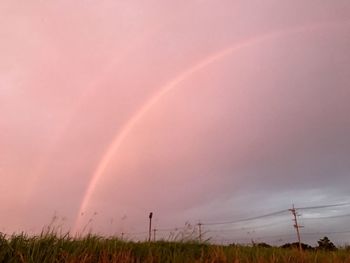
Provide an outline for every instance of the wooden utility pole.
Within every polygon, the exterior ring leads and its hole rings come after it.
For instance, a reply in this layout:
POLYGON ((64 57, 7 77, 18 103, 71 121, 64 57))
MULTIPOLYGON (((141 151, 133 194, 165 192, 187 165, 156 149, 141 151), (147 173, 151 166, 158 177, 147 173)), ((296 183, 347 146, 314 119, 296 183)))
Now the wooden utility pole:
POLYGON ((201 243, 202 239, 202 227, 201 229, 202 223, 199 222, 198 224, 199 234, 199 240, 201 243))
POLYGON ((151 237, 152 223, 152 218, 153 214, 154 213, 150 212, 149 217, 149 236, 148 241, 150 242, 151 241, 151 237))
POLYGON ((297 217, 298 215, 296 210, 294 206, 294 203, 292 209, 289 209, 289 210, 292 214, 294 218, 293 217, 294 224, 295 225, 293 225, 296 230, 297 234, 298 241, 299 245, 299 250, 302 251, 301 240, 300 233, 299 229, 303 227, 298 224, 297 217))

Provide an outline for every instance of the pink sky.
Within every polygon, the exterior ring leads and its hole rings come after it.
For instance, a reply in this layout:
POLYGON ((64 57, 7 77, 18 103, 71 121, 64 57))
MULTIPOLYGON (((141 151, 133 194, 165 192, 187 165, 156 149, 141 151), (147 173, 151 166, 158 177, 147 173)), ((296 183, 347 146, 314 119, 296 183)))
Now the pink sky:
MULTIPOLYGON (((302 1, 186 1, 36 1, 30 3, 10 0, 0 2, 0 174, 3 182, 0 187, 0 204, 3 211, 0 221, 0 231, 10 232, 17 231, 39 232, 57 213, 66 229, 81 228, 93 217, 89 225, 94 231, 105 234, 144 231, 148 212, 154 211, 157 226, 181 226, 186 222, 221 221, 264 214, 272 211, 290 208, 292 203, 302 206, 349 202, 350 110, 350 3, 346 0, 325 0, 318 4, 302 1)), ((333 219, 330 229, 319 223, 305 228, 305 232, 346 230, 345 219, 333 219)), ((303 215, 337 215, 349 213, 349 208, 334 210, 309 211, 303 215)), ((289 221, 283 229, 268 229, 268 233, 294 233, 289 221)), ((350 236, 339 235, 332 237, 340 243, 349 240, 350 236)), ((235 238, 231 234, 214 237, 219 240, 235 238)), ((247 238, 247 232, 241 232, 238 237, 247 238)), ((257 236, 267 234, 261 229, 257 236)))

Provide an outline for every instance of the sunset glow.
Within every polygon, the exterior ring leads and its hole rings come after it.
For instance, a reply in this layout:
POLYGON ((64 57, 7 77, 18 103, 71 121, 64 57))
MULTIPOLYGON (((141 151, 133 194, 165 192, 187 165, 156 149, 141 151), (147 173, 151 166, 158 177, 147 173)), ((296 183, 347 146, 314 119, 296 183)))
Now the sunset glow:
MULTIPOLYGON (((301 208, 306 240, 314 243, 316 239, 307 232, 326 232, 327 221, 332 226, 330 232, 345 232, 349 212, 350 130, 349 114, 350 110, 350 4, 344 0, 335 1, 328 0, 316 6, 304 1, 280 2, 210 1, 108 1, 72 1, 21 3, 17 1, 1 1, 0 10, 2 40, 0 44, 0 174, 3 179, 0 196, 0 204, 5 212, 0 221, 0 231, 6 233, 19 232, 38 233, 54 218, 63 230, 79 234, 90 231, 107 235, 129 233, 129 239, 142 240, 149 211, 154 212, 154 224, 165 232, 158 234, 167 237, 172 229, 201 221, 215 241, 227 243, 234 239, 244 240, 265 237, 273 243, 289 242, 295 238, 289 210, 293 204, 301 208), (283 241, 270 237, 284 234, 283 241), (316 223, 318 216, 330 220, 316 223), (236 222, 221 226, 220 222, 236 222), (226 228, 233 232, 220 233, 226 228)), ((350 236, 338 233, 331 237, 339 243, 347 242, 350 236)))

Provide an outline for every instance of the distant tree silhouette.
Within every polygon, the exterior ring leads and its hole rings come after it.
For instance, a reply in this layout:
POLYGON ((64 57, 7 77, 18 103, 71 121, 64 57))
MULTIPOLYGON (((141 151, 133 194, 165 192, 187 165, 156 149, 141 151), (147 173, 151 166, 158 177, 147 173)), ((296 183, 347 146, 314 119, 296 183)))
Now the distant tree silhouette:
POLYGON ((335 245, 330 241, 328 237, 325 236, 325 237, 319 240, 318 242, 318 246, 317 248, 319 249, 333 251, 337 249, 335 245))
MULTIPOLYGON (((293 242, 295 243, 287 243, 281 246, 281 248, 288 249, 293 249, 291 248, 299 249, 299 243, 297 242, 293 242)), ((311 246, 307 244, 303 243, 301 243, 302 250, 312 250, 315 249, 311 246)))
POLYGON ((264 242, 260 242, 262 243, 254 243, 253 245, 254 247, 265 248, 271 248, 272 246, 264 242))

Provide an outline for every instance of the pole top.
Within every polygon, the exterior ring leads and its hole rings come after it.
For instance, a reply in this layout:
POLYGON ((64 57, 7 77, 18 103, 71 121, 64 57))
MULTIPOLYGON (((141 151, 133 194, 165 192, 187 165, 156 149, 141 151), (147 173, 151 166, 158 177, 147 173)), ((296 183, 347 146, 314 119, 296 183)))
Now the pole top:
POLYGON ((151 212, 150 211, 149 218, 152 219, 153 213, 151 212))

